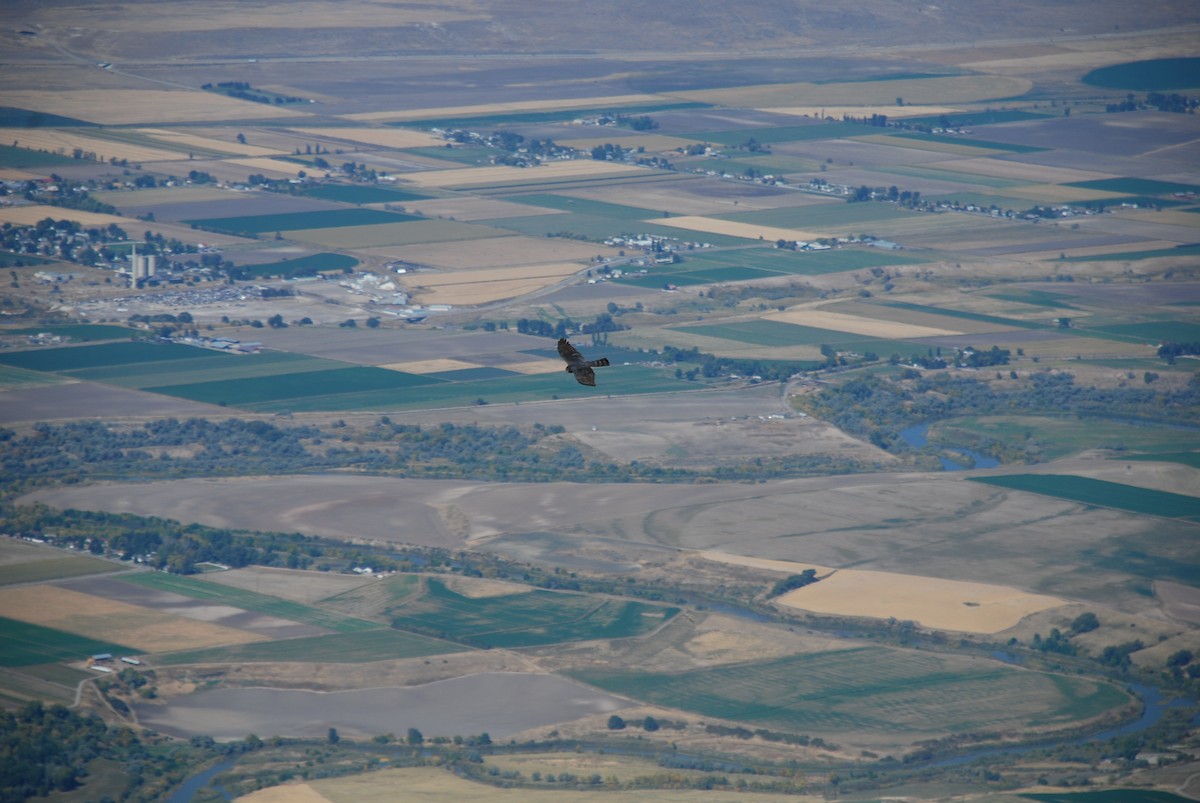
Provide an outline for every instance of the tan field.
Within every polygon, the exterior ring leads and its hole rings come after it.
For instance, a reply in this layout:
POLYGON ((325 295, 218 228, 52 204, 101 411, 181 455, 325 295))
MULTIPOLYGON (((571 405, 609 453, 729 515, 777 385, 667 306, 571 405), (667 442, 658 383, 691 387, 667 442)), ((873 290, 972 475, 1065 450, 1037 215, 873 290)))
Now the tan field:
MULTIPOLYGON (((400 799, 433 803, 560 803, 565 799, 578 803, 639 803, 644 800, 655 803, 745 803, 748 795, 739 791, 669 790, 665 789, 620 791, 610 790, 564 792, 562 788, 533 789, 525 788, 500 788, 463 779, 445 770, 429 767, 384 770, 336 779, 330 779, 267 788, 235 799, 240 803, 389 803, 400 799)), ((790 795, 785 798, 790 801, 813 802, 823 800, 820 796, 790 795)), ((764 798, 773 801, 777 795, 764 798)))
POLYGON ((33 90, 14 90, 0 91, 0 106, 7 106, 66 116, 101 124, 152 124, 170 122, 213 122, 230 120, 293 117, 304 113, 253 102, 239 100, 211 92, 117 89, 113 90, 71 90, 48 92, 33 90))
POLYGON ((821 106, 889 106, 897 109, 896 98, 903 98, 905 103, 937 105, 960 102, 970 102, 987 97, 1010 97, 1022 95, 1033 85, 1028 79, 994 75, 954 76, 923 79, 816 84, 808 83, 776 84, 678 92, 673 95, 690 100, 736 107, 775 108, 789 108, 821 106))
MULTIPOLYGON (((643 147, 647 152, 658 152, 671 151, 697 142, 697 140, 682 137, 657 134, 643 134, 629 137, 621 137, 617 140, 622 147, 627 148, 643 147)), ((567 145, 582 150, 589 150, 596 146, 614 142, 613 135, 596 134, 591 136, 577 137, 566 137, 554 140, 560 144, 567 145)))
POLYGON ((466 221, 532 216, 539 216, 547 214, 567 214, 556 210, 492 198, 457 196, 452 198, 424 199, 404 204, 406 210, 413 209, 426 216, 466 221))
POLYGON ((1035 181, 1041 183, 1068 183, 1113 178, 1112 174, 1101 172, 1036 164, 1029 164, 985 157, 971 159, 961 159, 931 163, 926 166, 938 169, 1017 180, 1035 181))
POLYGON ((829 232, 820 232, 808 230, 789 229, 723 220, 701 216, 682 216, 655 220, 656 224, 703 232, 774 242, 780 239, 790 241, 812 241, 823 237, 834 236, 829 232))
MULTIPOLYGON (((74 220, 85 226, 106 226, 114 223, 122 227, 145 225, 142 221, 113 215, 75 210, 52 206, 33 204, 34 205, 0 207, 0 223, 9 223, 22 226, 34 225, 38 222, 47 218, 58 220, 74 220)), ((127 232, 135 229, 126 228, 127 232)))
POLYGON ((187 153, 185 146, 177 150, 158 149, 142 145, 120 142, 84 134, 78 129, 7 129, 4 134, 5 144, 17 143, 25 148, 71 156, 76 147, 85 152, 95 153, 98 161, 109 162, 115 159, 140 163, 178 160, 187 153))
POLYGON ((561 361, 555 360, 536 360, 523 362, 504 364, 497 367, 523 374, 530 375, 555 372, 559 372, 563 370, 563 365, 561 361))
POLYGON ((257 170, 271 172, 288 176, 299 176, 300 173, 313 174, 322 173, 319 169, 306 165, 276 159, 261 157, 252 157, 227 160, 228 163, 247 167, 257 170))
POLYGON ((466 598, 478 599, 529 593, 533 589, 529 586, 495 580, 461 577, 448 577, 445 581, 446 588, 466 598))
POLYGON ((993 156, 996 151, 986 148, 971 146, 966 139, 963 144, 937 141, 905 138, 879 134, 871 134, 855 138, 856 141, 908 149, 927 151, 963 156, 984 157, 993 156))
POLYGON ((1122 197, 1119 193, 1081 187, 1073 187, 1054 184, 1034 184, 1013 187, 992 189, 993 194, 1002 196, 1028 200, 1043 203, 1055 203, 1101 201, 1122 197))
POLYGON ((765 318, 796 324, 887 339, 902 339, 963 334, 960 331, 893 321, 879 320, 820 309, 809 309, 799 308, 764 316, 765 318))
POLYGON ((528 279, 497 280, 482 279, 478 281, 454 285, 432 286, 415 291, 420 303, 431 304, 466 305, 471 306, 485 304, 526 295, 546 288, 552 282, 528 279))
POLYGON ((53 169, 47 167, 44 172, 28 172, 30 171, 11 168, 0 168, 0 180, 11 181, 23 181, 40 179, 48 176, 53 169))
POLYGON ((911 620, 929 628, 983 634, 997 633, 1014 626, 1025 616, 1067 604, 1062 600, 1054 597, 1032 594, 1009 587, 884 572, 851 569, 837 571, 817 583, 787 593, 776 600, 777 604, 823 614, 911 620))
POLYGON ((294 128, 290 130, 306 135, 323 138, 332 138, 385 148, 401 149, 406 148, 438 146, 446 144, 444 139, 431 133, 397 128, 369 128, 331 127, 329 128, 294 128))
POLYGON ((705 550, 698 553, 700 557, 708 560, 732 565, 743 566, 781 572, 789 574, 798 574, 810 569, 815 571, 818 576, 825 576, 837 570, 829 567, 790 561, 750 557, 712 550, 705 550))
POLYGON ((445 274, 428 274, 410 275, 411 286, 422 303, 462 305, 488 303, 537 291, 582 271, 584 267, 576 263, 550 263, 516 268, 501 268, 459 271, 445 274))
POLYGON ((564 238, 540 238, 519 235, 466 240, 448 243, 429 243, 375 250, 373 254, 423 265, 433 266, 445 270, 512 267, 567 261, 583 263, 598 255, 616 257, 620 250, 595 243, 586 243, 564 238))
POLYGON ((626 95, 571 99, 547 99, 448 107, 437 107, 344 115, 346 119, 385 122, 396 122, 434 118, 482 116, 506 113, 569 109, 582 109, 624 106, 640 103, 650 103, 663 100, 660 96, 645 94, 626 95))
POLYGON ((963 111, 962 107, 956 107, 936 105, 910 105, 898 106, 894 102, 887 104, 854 106, 836 105, 825 106, 815 105, 765 108, 760 110, 775 113, 820 119, 831 118, 840 121, 845 116, 860 118, 882 115, 897 119, 959 113, 963 111))
POLYGON ((495 184, 549 182, 566 178, 575 178, 626 175, 646 171, 642 168, 588 159, 550 162, 531 168, 522 168, 504 165, 431 171, 404 175, 402 181, 420 187, 446 187, 495 184))
POLYGON ((285 151, 232 141, 228 141, 181 131, 152 128, 138 129, 141 133, 174 146, 178 146, 176 150, 185 151, 189 148, 205 148, 227 153, 250 157, 268 157, 285 151))
POLYGON ((473 368, 479 367, 475 364, 451 358, 441 358, 408 362, 394 363, 378 366, 386 369, 418 374, 425 374, 473 368))
POLYGON ((1065 254, 1069 257, 1101 256, 1150 250, 1175 248, 1179 243, 1172 241, 1156 240, 1127 243, 1118 243, 1105 246, 1074 248, 1070 247, 1038 252, 1026 252, 1021 255, 1025 258, 1039 260, 1059 259, 1060 255, 1065 254))
POLYGON ((157 611, 51 585, 0 588, 0 609, 11 618, 100 640, 123 644, 145 653, 155 653, 264 640, 265 636, 157 611))

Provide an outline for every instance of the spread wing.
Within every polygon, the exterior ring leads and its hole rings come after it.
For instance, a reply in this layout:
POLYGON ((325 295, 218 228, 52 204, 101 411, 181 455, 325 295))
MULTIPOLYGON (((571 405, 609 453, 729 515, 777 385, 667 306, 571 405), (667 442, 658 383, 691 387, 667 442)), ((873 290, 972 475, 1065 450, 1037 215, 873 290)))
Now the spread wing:
POLYGON ((580 384, 588 386, 595 386, 595 374, 592 368, 606 366, 610 364, 607 358, 589 361, 584 358, 581 353, 564 338, 559 338, 557 346, 558 352, 567 364, 566 370, 572 373, 580 384))
POLYGON ((559 338, 557 345, 557 349, 560 356, 568 363, 568 369, 578 366, 587 364, 580 352, 564 338, 559 338))
POLYGON ((588 386, 596 386, 595 374, 592 368, 586 365, 582 365, 573 369, 572 372, 579 383, 588 386))

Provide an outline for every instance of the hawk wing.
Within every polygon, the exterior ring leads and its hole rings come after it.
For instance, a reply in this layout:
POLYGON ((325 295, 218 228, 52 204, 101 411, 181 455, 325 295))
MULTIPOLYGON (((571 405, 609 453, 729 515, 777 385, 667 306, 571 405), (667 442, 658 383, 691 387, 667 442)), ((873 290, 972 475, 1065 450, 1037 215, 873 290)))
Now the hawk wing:
POLYGON ((607 358, 589 361, 584 358, 581 353, 564 338, 560 338, 557 345, 558 352, 567 364, 566 370, 572 373, 580 384, 588 386, 595 386, 595 374, 592 368, 610 365, 607 358))

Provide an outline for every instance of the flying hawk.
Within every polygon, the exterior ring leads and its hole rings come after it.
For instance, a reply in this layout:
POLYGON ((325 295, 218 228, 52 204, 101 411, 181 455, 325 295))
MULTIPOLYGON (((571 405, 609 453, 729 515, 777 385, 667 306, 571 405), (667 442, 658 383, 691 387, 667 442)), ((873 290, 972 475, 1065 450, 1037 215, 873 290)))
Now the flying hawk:
POLYGON ((571 372, 580 384, 588 386, 596 386, 594 368, 610 365, 609 359, 605 358, 590 361, 585 359, 576 348, 571 345, 565 338, 559 338, 557 345, 558 354, 567 362, 566 371, 571 372))

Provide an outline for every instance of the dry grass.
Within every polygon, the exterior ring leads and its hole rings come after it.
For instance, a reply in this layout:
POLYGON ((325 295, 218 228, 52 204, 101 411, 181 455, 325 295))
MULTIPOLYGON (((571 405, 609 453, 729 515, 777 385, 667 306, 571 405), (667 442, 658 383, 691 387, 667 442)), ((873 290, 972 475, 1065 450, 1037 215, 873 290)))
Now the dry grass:
POLYGON ((569 99, 547 99, 448 107, 436 107, 344 115, 346 119, 383 122, 397 122, 426 119, 467 117, 526 112, 613 107, 661 101, 662 97, 646 94, 626 95, 569 99))
POLYGON ((962 334, 960 330, 953 330, 893 321, 881 320, 843 313, 811 308, 794 308, 784 312, 771 314, 764 317, 789 323, 886 339, 903 339, 962 334))
POLYGON ((531 168, 522 168, 505 165, 430 171, 404 175, 401 180, 414 186, 435 188, 444 187, 521 183, 551 182, 567 178, 604 177, 645 173, 645 169, 609 162, 586 159, 550 162, 531 168))
POLYGON ((834 236, 832 233, 807 230, 789 229, 723 220, 701 216, 681 216, 654 220, 656 224, 676 227, 694 231, 775 242, 781 239, 791 241, 812 241, 823 237, 834 236))
POLYGON ((672 93, 684 99, 733 107, 776 108, 796 108, 830 106, 849 106, 901 108, 894 103, 899 96, 906 104, 942 106, 946 104, 974 102, 981 98, 1016 97, 1028 91, 1033 84, 1026 79, 995 75, 973 75, 918 79, 818 84, 808 83, 774 84, 688 91, 672 93))
POLYGON ((89 637, 98 640, 124 644, 146 653, 155 653, 264 640, 264 636, 178 616, 49 585, 40 585, 0 589, 0 609, 10 618, 89 637))
POLYGON ((399 149, 445 145, 445 140, 428 132, 391 128, 368 128, 334 127, 332 128, 293 128, 292 130, 304 135, 323 138, 331 138, 385 148, 399 149))
POLYGON ((51 206, 35 205, 0 207, 0 224, 7 223, 23 226, 34 225, 41 220, 48 218, 56 220, 74 220, 85 226, 106 226, 113 223, 125 228, 128 233, 137 229, 128 227, 145 226, 144 222, 108 214, 96 213, 51 206))
POLYGON ((446 587, 455 593, 468 598, 478 599, 529 593, 532 589, 528 586, 494 580, 459 577, 448 577, 445 582, 446 587))
POLYGON ((1072 187, 1046 183, 994 189, 990 193, 1001 196, 1051 204, 1073 202, 1102 201, 1122 197, 1121 193, 1078 187, 1072 187))
POLYGON ((168 150, 110 140, 99 137, 88 136, 79 129, 36 129, 18 128, 4 131, 5 144, 17 143, 24 148, 70 156, 76 148, 86 152, 95 153, 99 162, 109 162, 114 159, 140 163, 178 160, 187 153, 186 146, 176 150, 168 150))
POLYGON ((244 166, 267 173, 273 173, 291 177, 299 176, 301 172, 312 174, 324 172, 310 166, 264 157, 252 157, 227 160, 229 164, 244 166))
POLYGON ((1003 586, 866 570, 839 570, 817 583, 790 592, 775 600, 780 605, 824 614, 917 621, 923 627, 983 634, 997 633, 1017 625, 1025 616, 1067 604, 1058 598, 1033 594, 1003 586))
POLYGON ((153 124, 172 122, 212 122, 232 120, 295 117, 303 113, 292 109, 284 109, 253 102, 238 100, 210 92, 120 89, 106 90, 80 90, 52 91, 16 90, 0 91, 0 106, 13 107, 66 116, 104 125, 153 124))

